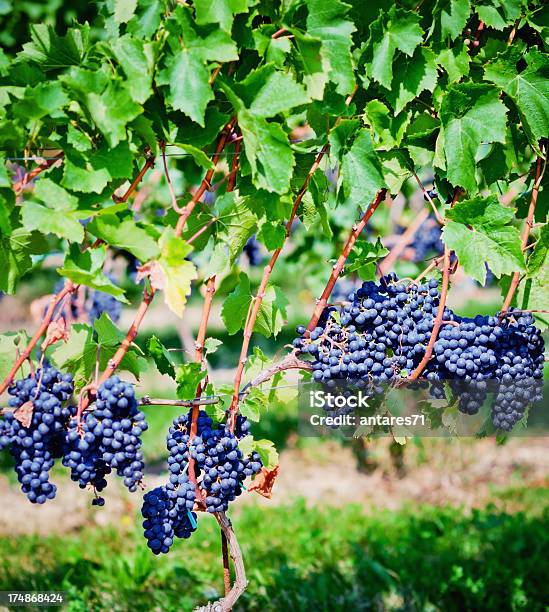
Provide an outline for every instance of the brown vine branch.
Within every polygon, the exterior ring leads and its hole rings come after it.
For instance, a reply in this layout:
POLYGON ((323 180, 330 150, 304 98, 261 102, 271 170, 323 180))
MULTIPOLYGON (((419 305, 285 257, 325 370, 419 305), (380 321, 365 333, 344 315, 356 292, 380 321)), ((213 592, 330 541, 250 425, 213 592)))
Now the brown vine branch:
POLYGON ((233 391, 233 395, 230 407, 230 428, 233 432, 236 422, 236 417, 238 412, 239 396, 240 387, 245 364, 246 364, 249 346, 254 327, 265 293, 270 276, 274 267, 291 232, 291 228, 299 206, 305 194, 310 181, 320 164, 322 159, 330 147, 326 143, 316 157, 293 204, 292 210, 286 225, 286 236, 282 245, 273 252, 269 261, 265 267, 263 273, 258 290, 257 295, 253 298, 250 311, 246 321, 243 337, 243 341, 234 381, 233 391))
POLYGON ((285 28, 281 28, 275 32, 272 36, 271 38, 274 39, 276 39, 283 35, 283 34, 287 32, 287 29, 285 28))
MULTIPOLYGON (((408 378, 408 380, 415 380, 420 376, 430 359, 432 355, 435 343, 437 339, 440 328, 443 323, 446 303, 449 286, 449 280, 451 272, 450 265, 450 249, 445 245, 443 257, 443 270, 442 283, 439 303, 432 331, 423 358, 415 369, 408 378)), ((458 187, 455 192, 451 205, 453 207, 461 195, 461 191, 458 187)))
POLYGON ((422 191, 424 196, 428 201, 439 224, 444 226, 444 219, 440 215, 436 206, 432 198, 429 193, 425 188, 421 180, 415 171, 411 172, 422 191))
POLYGON ((411 281, 417 284, 434 269, 437 268, 443 259, 443 255, 434 259, 416 278, 411 281))
POLYGON ((48 328, 57 307, 65 298, 69 294, 77 290, 78 286, 67 280, 62 290, 54 296, 44 316, 41 324, 25 349, 17 358, 14 364, 6 377, 0 386, 0 394, 2 394, 12 382, 19 369, 22 365, 30 356, 32 352, 48 328))
POLYGON ((126 191, 122 196, 118 196, 115 194, 112 195, 112 198, 115 203, 124 203, 126 202, 142 180, 147 171, 154 166, 155 160, 154 156, 148 152, 146 154, 147 158, 142 168, 131 184, 126 191))
POLYGON ((109 361, 105 369, 99 378, 98 383, 99 385, 106 381, 114 372, 119 366, 122 360, 130 348, 138 332, 140 326, 151 302, 155 294, 155 290, 152 286, 150 289, 145 288, 142 301, 135 315, 134 320, 116 352, 114 356, 109 361))
POLYGON ((384 259, 379 266, 380 275, 385 275, 392 267, 404 250, 413 240, 413 238, 416 233, 429 216, 430 212, 428 208, 423 208, 410 225, 399 237, 395 244, 388 255, 384 259))
POLYGON ((281 361, 262 371, 253 379, 244 386, 240 394, 241 399, 252 389, 268 381, 275 375, 280 372, 292 369, 311 370, 311 363, 306 361, 300 360, 297 356, 295 352, 291 352, 282 359, 281 361))
POLYGON ((424 356, 416 368, 409 377, 409 380, 416 380, 421 374, 432 356, 433 349, 440 329, 443 323, 443 318, 446 302, 449 284, 450 270, 450 250, 445 245, 443 260, 443 274, 440 299, 438 308, 430 338, 426 348, 424 356))
MULTIPOLYGON (((536 173, 528 212, 521 238, 521 246, 523 250, 528 243, 529 236, 533 223, 537 200, 539 190, 543 176, 542 165, 542 158, 538 156, 536 164, 536 173)), ((517 271, 513 274, 510 285, 500 312, 500 316, 504 315, 508 310, 511 304, 516 291, 520 282, 521 273, 517 271)))
POLYGON ((232 118, 222 131, 217 143, 215 152, 212 158, 212 167, 208 169, 205 176, 200 185, 184 208, 178 220, 175 230, 176 236, 181 236, 186 223, 194 208, 200 200, 205 192, 211 185, 211 180, 215 171, 215 167, 219 160, 220 156, 228 142, 229 137, 235 122, 237 118, 232 118))
POLYGON ((143 396, 139 402, 143 405, 148 405, 180 407, 190 407, 196 405, 214 405, 220 403, 220 398, 216 396, 215 397, 199 398, 195 398, 187 400, 155 398, 151 398, 148 396, 143 396))
POLYGON ((221 532, 221 545, 222 549, 223 571, 225 598, 229 595, 231 588, 230 564, 228 544, 228 540, 222 529, 221 532))
POLYGON ((64 157, 64 153, 62 152, 57 155, 51 158, 46 160, 39 165, 31 171, 26 173, 20 181, 14 183, 13 188, 14 192, 18 194, 23 190, 25 186, 37 176, 51 167, 64 157))
POLYGON ((223 533, 227 540, 229 546, 230 554, 235 572, 235 580, 234 584, 227 595, 218 601, 209 603, 204 606, 196 608, 194 612, 230 612, 238 599, 246 589, 247 585, 247 581, 242 554, 239 544, 230 521, 224 512, 214 514, 217 520, 223 533))
POLYGON ((315 309, 307 327, 308 332, 312 331, 316 326, 327 304, 335 284, 358 237, 363 230, 366 224, 383 200, 386 194, 386 190, 382 189, 378 193, 375 199, 369 206, 359 222, 354 224, 342 252, 332 270, 330 277, 324 290, 316 305, 315 309))
POLYGON ((177 213, 181 215, 183 213, 183 209, 179 207, 177 203, 177 199, 170 176, 167 164, 165 149, 165 143, 161 143, 161 148, 164 172, 170 195, 172 207, 177 213))

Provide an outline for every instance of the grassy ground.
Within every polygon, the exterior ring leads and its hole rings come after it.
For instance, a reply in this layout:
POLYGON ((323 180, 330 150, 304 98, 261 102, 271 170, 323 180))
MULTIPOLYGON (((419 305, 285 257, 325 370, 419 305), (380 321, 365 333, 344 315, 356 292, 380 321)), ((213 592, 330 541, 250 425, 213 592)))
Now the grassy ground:
MULTIPOLYGON (((544 610, 549 597, 549 560, 546 553, 549 545, 549 493, 544 489, 524 489, 507 492, 515 505, 519 500, 524 511, 511 514, 490 507, 470 513, 454 508, 419 507, 366 514, 358 506, 309 508, 302 503, 269 509, 252 506, 242 507, 233 519, 244 552, 250 585, 236 609, 300 611, 321 610, 544 610)), ((0 538, 0 590, 67 590, 71 602, 68 610, 160 611, 187 610, 220 594, 221 576, 218 527, 211 517, 202 517, 198 530, 189 541, 180 541, 169 555, 156 559, 146 548, 140 532, 129 521, 118 528, 88 529, 64 536, 0 538)))

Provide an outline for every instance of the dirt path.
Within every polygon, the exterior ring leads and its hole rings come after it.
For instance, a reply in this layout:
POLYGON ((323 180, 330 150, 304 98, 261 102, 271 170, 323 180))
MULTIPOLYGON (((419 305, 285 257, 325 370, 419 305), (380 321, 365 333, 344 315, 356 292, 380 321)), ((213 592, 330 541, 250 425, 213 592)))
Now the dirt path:
MULTIPOLYGON (((280 459, 281 471, 271 500, 266 500, 254 494, 246 495, 235 505, 258 503, 262 505, 286 504, 297 498, 303 498, 310 504, 342 505, 356 502, 367 509, 380 508, 394 509, 407 504, 459 505, 469 508, 497 501, 497 490, 520 486, 547 486, 549 482, 549 438, 533 438, 511 440, 506 446, 497 446, 493 440, 470 441, 426 439, 422 450, 411 444, 405 455, 405 475, 400 474, 391 463, 386 440, 377 440, 371 452, 380 465, 370 474, 359 473, 355 467, 355 461, 349 449, 329 444, 307 450, 291 449, 283 452, 280 459)), ((14 484, 9 484, 6 476, 0 475, 0 534, 46 533, 66 533, 88 526, 102 527, 110 523, 134 523, 142 498, 142 494, 128 494, 116 479, 112 479, 106 492, 106 507, 97 509, 90 506, 91 494, 83 491, 63 476, 53 478, 58 485, 58 497, 44 506, 32 506, 14 484)), ((147 478, 147 489, 165 482, 165 475, 152 475, 147 478)), ((512 509, 512 499, 507 501, 507 507, 512 509)))

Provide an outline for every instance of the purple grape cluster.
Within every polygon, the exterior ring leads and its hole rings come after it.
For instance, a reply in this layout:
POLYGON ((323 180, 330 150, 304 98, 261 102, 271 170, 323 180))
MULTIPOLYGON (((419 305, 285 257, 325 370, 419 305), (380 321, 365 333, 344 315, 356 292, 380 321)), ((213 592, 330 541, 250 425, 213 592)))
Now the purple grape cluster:
POLYGON ((260 266, 263 260, 263 256, 261 252, 261 248, 260 244, 253 235, 246 243, 243 250, 247 257, 251 266, 260 266))
MULTIPOLYGON (((421 284, 405 284, 392 274, 380 279, 379 283, 367 282, 349 294, 344 305, 327 307, 315 329, 307 337, 304 326, 297 327, 298 338, 293 341, 297 351, 312 356, 313 379, 333 388, 342 380, 353 380, 358 387, 367 385, 375 390, 381 390, 380 386, 409 376, 423 358, 432 330, 440 299, 437 279, 432 279, 421 284)), ((449 381, 461 411, 470 415, 478 412, 489 392, 496 392, 492 410, 494 426, 508 431, 522 416, 528 403, 540 395, 529 395, 522 390, 535 386, 542 377, 544 343, 540 331, 535 325, 531 313, 510 310, 504 317, 496 316, 459 317, 446 307, 443 314, 443 322, 431 358, 422 374, 432 385, 432 393, 436 398, 444 395, 441 382, 449 381), (512 403, 510 387, 517 389, 512 403)))
POLYGON ((73 391, 72 375, 63 374, 51 366, 44 366, 34 375, 30 375, 10 386, 8 393, 12 396, 8 405, 15 410, 30 402, 32 414, 29 426, 25 426, 18 420, 13 412, 7 413, 1 427, 0 448, 9 448, 15 462, 15 469, 23 492, 32 503, 42 504, 55 497, 56 487, 49 479, 49 473, 54 464, 54 460, 62 456, 65 429, 75 409, 67 403, 73 391))
POLYGON ((111 295, 97 290, 92 292, 89 305, 87 306, 88 318, 91 324, 105 312, 113 322, 117 323, 120 318, 122 310, 122 303, 111 295))
MULTIPOLYGON (((443 254, 444 246, 442 240, 441 226, 432 214, 425 220, 414 234, 413 241, 410 245, 414 250, 413 261, 417 263, 424 261, 429 256, 443 254)), ((396 234, 402 234, 406 228, 402 226, 398 226, 396 230, 396 234)))
POLYGON ((234 435, 223 425, 214 426, 213 420, 202 410, 198 412, 196 436, 191 440, 192 410, 174 419, 167 436, 169 480, 166 485, 159 487, 145 496, 142 512, 145 519, 143 525, 149 548, 156 554, 167 552, 173 542, 173 537, 188 538, 196 528, 196 514, 192 512, 196 499, 195 485, 189 481, 188 471, 190 458, 194 459, 194 471, 199 487, 206 492, 205 502, 208 512, 219 512, 227 510, 229 502, 235 499, 242 492, 244 479, 258 473, 263 465, 256 451, 246 458, 238 447, 238 441, 249 433, 250 424, 244 416, 238 414, 234 435))
POLYGON ((139 410, 133 386, 129 383, 120 380, 119 376, 112 376, 98 388, 94 411, 83 413, 80 425, 83 435, 78 430, 77 419, 73 419, 66 437, 67 447, 64 464, 71 469, 71 477, 83 488, 90 485, 97 491, 102 491, 106 485, 105 476, 113 470, 124 479, 125 486, 132 492, 136 491, 143 478, 144 464, 141 448, 141 436, 148 426, 143 412, 139 410))
POLYGON ((174 540, 174 530, 170 514, 171 502, 164 487, 157 487, 144 495, 144 500, 141 512, 144 519, 143 523, 144 533, 148 546, 154 554, 167 553, 172 545, 174 540))
MULTIPOLYGON (((119 321, 122 310, 122 303, 117 300, 114 296, 97 290, 91 290, 84 306, 86 310, 88 320, 92 325, 95 320, 99 318, 104 311, 110 318, 115 324, 119 321)), ((78 292, 71 294, 69 306, 72 318, 77 319, 79 315, 79 310, 78 303, 79 299, 78 292)), ((54 291, 57 293, 62 290, 65 281, 61 280, 55 284, 54 291)), ((107 275, 113 283, 114 277, 107 275)), ((66 314, 61 309, 61 314, 65 315, 66 319, 66 314)), ((62 305, 57 308, 63 308, 62 305)))
POLYGON ((218 428, 205 430, 202 434, 193 439, 191 450, 191 455, 195 460, 197 465, 203 472, 203 477, 201 483, 207 494, 205 501, 208 512, 212 513, 226 511, 230 502, 242 493, 242 485, 246 477, 256 474, 261 470, 262 464, 258 454, 254 452, 251 457, 245 458, 238 446, 238 438, 221 424, 218 428))

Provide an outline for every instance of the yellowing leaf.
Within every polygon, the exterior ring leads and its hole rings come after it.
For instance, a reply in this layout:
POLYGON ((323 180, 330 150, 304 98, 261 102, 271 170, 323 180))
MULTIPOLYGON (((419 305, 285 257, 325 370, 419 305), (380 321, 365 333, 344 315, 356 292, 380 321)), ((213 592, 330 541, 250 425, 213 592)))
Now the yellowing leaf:
POLYGON ((191 281, 197 278, 197 271, 195 266, 192 262, 185 259, 192 250, 191 246, 185 243, 175 235, 173 229, 167 228, 162 235, 159 243, 161 254, 158 263, 162 273, 151 276, 151 281, 156 289, 163 289, 165 294, 165 301, 168 306, 177 316, 181 317, 191 290, 191 281))

